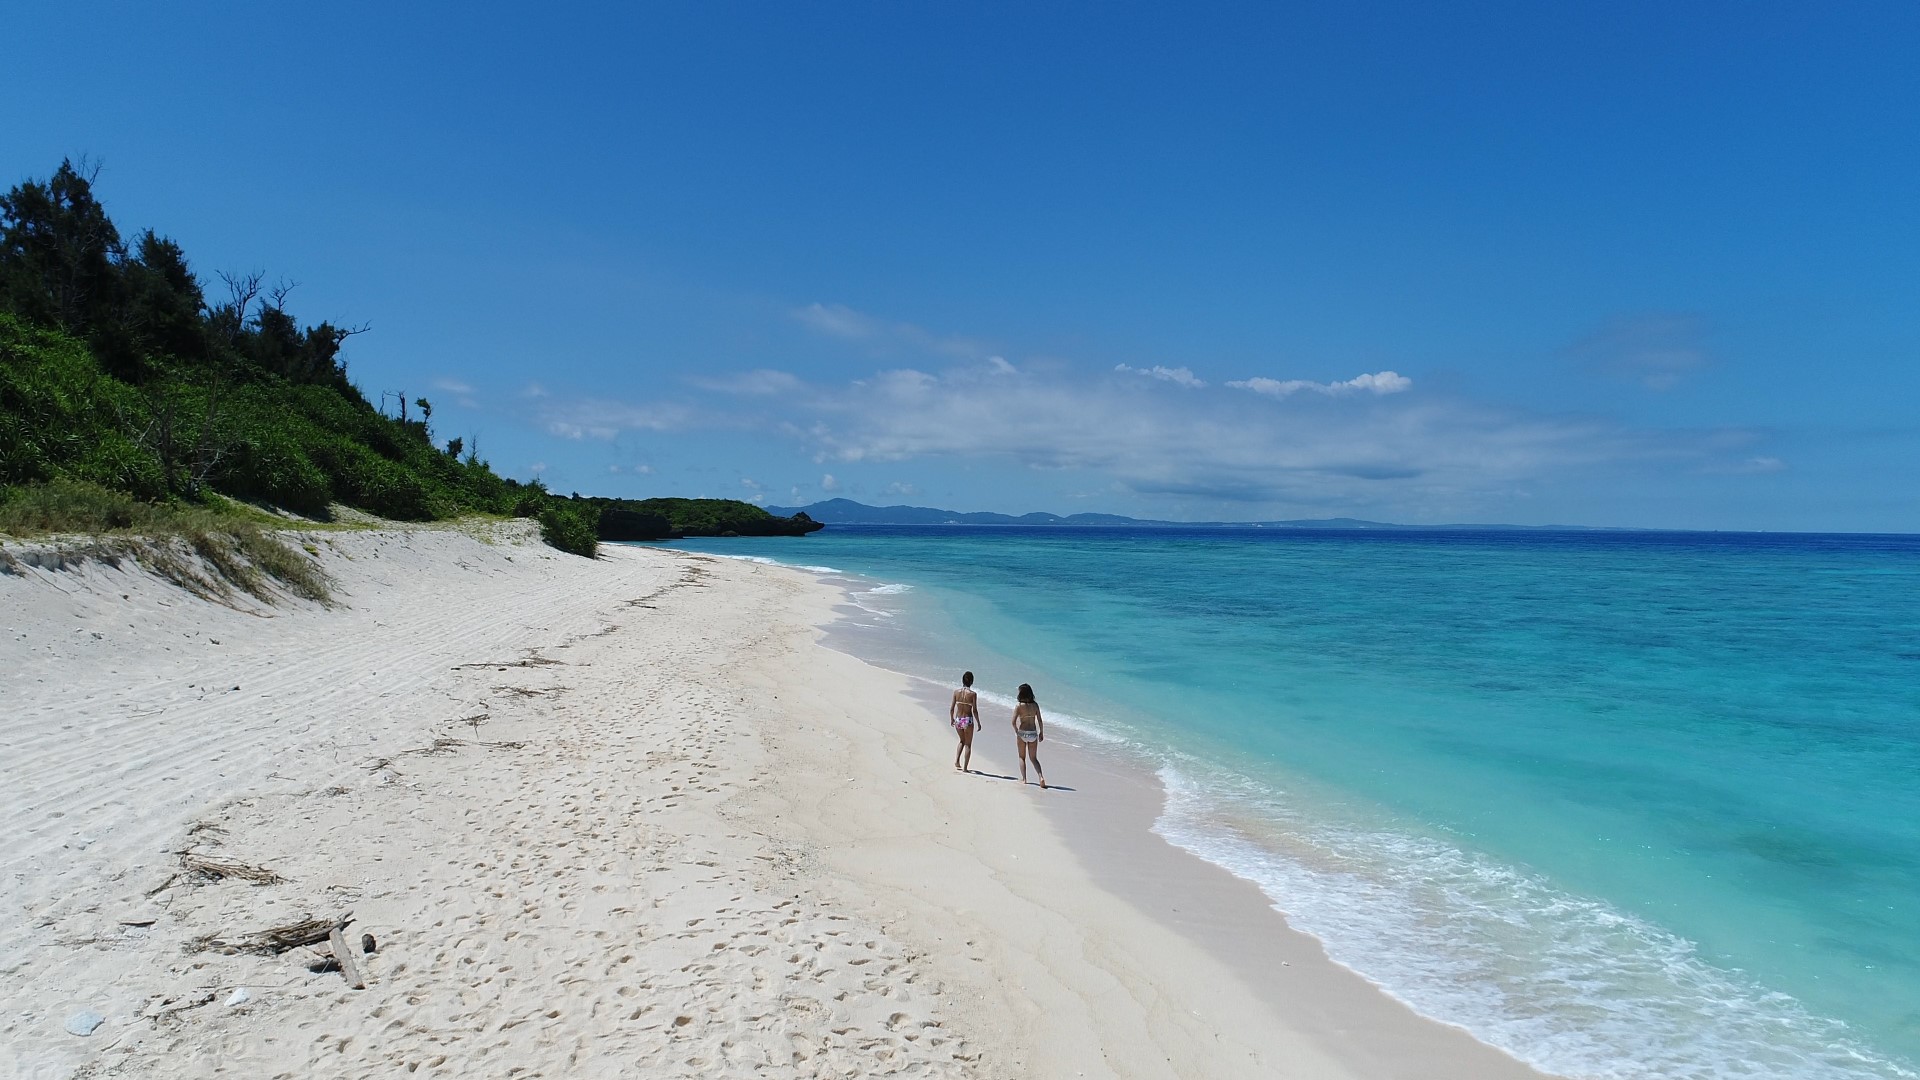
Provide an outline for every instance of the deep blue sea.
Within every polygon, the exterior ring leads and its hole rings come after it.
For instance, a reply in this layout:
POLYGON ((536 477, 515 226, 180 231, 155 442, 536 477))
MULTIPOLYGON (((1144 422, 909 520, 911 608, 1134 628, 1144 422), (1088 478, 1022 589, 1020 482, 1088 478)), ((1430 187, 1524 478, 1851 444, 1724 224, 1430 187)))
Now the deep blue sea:
POLYGON ((859 609, 836 637, 873 661, 946 683, 971 666, 993 698, 1031 681, 1053 722, 1109 742, 1158 771, 1170 791, 1160 835, 1259 884, 1296 926, 1322 939, 1330 954, 1429 1016, 1456 1024, 1546 1070, 1574 1077, 1913 1078, 1920 1058, 1920 537, 1576 532, 834 527, 805 539, 697 540, 681 546, 835 570, 859 609))

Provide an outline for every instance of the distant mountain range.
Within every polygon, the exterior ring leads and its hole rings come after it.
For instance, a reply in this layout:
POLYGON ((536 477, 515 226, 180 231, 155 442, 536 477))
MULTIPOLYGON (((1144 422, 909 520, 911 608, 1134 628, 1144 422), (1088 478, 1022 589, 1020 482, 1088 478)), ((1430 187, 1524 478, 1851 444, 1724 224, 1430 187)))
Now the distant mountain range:
POLYGON ((830 524, 902 525, 1138 526, 1223 527, 1229 526, 1308 529, 1381 530, 1479 529, 1486 530, 1590 529, 1582 526, 1532 526, 1485 524, 1408 525, 1351 518, 1298 519, 1284 520, 1182 522, 1144 519, 1108 514, 1085 513, 1062 516, 1049 513, 1033 513, 1017 516, 985 512, 966 513, 936 508, 901 505, 875 507, 841 497, 800 507, 766 506, 768 513, 784 517, 803 512, 818 523, 830 524))

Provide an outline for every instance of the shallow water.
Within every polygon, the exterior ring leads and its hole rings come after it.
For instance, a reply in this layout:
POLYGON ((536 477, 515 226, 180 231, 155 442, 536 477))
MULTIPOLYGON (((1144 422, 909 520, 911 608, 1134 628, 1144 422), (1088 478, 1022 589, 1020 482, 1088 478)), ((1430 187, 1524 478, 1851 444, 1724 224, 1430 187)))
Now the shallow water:
POLYGON ((804 539, 686 541, 683 546, 845 571, 858 612, 836 634, 843 647, 889 666, 950 681, 969 665, 993 701, 1032 681, 1054 721, 1130 745, 1161 771, 1171 798, 1157 829, 1170 840, 1259 883, 1297 926, 1323 939, 1332 955, 1416 1007, 1553 1072, 1591 1077, 1913 1077, 1920 1035, 1920 538, 1729 534, 838 527, 804 539))

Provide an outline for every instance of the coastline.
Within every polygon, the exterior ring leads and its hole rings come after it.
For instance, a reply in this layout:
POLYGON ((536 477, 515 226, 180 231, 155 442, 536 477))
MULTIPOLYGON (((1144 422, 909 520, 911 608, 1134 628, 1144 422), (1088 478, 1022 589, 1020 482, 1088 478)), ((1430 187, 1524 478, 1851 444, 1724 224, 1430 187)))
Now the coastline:
MULTIPOLYGON (((1654 657, 1621 623, 1659 626, 1662 590, 1614 591, 1564 565, 1592 561, 1590 550, 1400 546, 1398 560, 1423 595, 1472 602, 1445 577, 1464 556, 1517 598, 1562 589, 1582 598, 1566 630, 1593 648, 1574 650, 1525 639, 1465 649, 1446 626, 1486 626, 1471 609, 1407 615, 1364 586, 1380 560, 1370 541, 1329 553, 1324 544, 1205 545, 954 540, 927 534, 907 539, 826 536, 803 546, 703 540, 685 546, 716 554, 814 564, 849 602, 824 640, 831 646, 934 684, 937 708, 963 660, 1004 722, 1012 684, 1031 680, 1048 709, 1050 732, 1112 750, 1155 780, 1153 833, 1258 888, 1341 964, 1415 1009, 1554 1075, 1785 1075, 1853 1080, 1914 1075, 1890 1049, 1914 1030, 1903 1022, 1904 934, 1887 922, 1907 860, 1897 807, 1911 800, 1899 785, 1901 680, 1842 683, 1831 661, 1876 657, 1867 612, 1911 610, 1900 602, 1837 603, 1832 624, 1863 629, 1826 640, 1798 625, 1751 640, 1789 682, 1819 673, 1862 725, 1848 738, 1805 739, 1793 692, 1748 661, 1725 665, 1724 637, 1784 606, 1780 597, 1716 606, 1730 576, 1756 569, 1745 547, 1646 552, 1628 560, 1696 601, 1698 645, 1654 657), (1825 790, 1816 778, 1858 775, 1859 791, 1825 790), (1797 668, 1778 647, 1797 637, 1809 667, 1797 668), (1717 702, 1746 720, 1707 723, 1717 702), (1777 833, 1796 837, 1792 848, 1754 846, 1777 833), (1817 864, 1821 881, 1787 876, 1817 864)), ((1798 602, 1896 570, 1880 552, 1817 549, 1769 555, 1766 568, 1822 567, 1798 602)))
POLYGON ((991 874, 990 901, 955 902, 945 898, 952 885, 944 876, 931 883, 878 861, 851 860, 849 870, 913 895, 966 926, 977 911, 1004 911, 1011 922, 1041 921, 1070 944, 1031 939, 1023 947, 1053 960, 1043 977, 1055 985, 1037 993, 1049 1014, 1071 1015, 1092 1042, 1079 1045, 1059 1031, 1034 1038, 1032 1076, 1082 1067, 1091 1046, 1130 1047, 1123 1058, 1166 1057, 1172 1076, 1234 1075, 1241 1068, 1288 1076, 1392 1078, 1538 1078, 1547 1076, 1459 1028, 1427 1018, 1327 955, 1317 939, 1293 928, 1260 887, 1167 841, 1152 831, 1167 797, 1159 778, 1126 754, 1059 727, 1048 738, 1055 789, 1021 791, 1011 745, 992 708, 974 752, 975 777, 956 777, 951 766, 952 736, 944 721, 947 687, 859 662, 891 678, 916 705, 924 733, 880 730, 890 762, 947 809, 948 842, 991 874), (1027 801, 984 803, 967 789, 980 782, 1027 801), (1111 1015, 1081 1007, 1123 995, 1130 1007, 1111 1015))
MULTIPOLYGON (((1080 744, 1070 751, 1085 791, 1103 796, 1069 804, 1050 818, 1063 844, 1076 855, 1091 885, 1131 905, 1140 914, 1198 948, 1231 973, 1238 984, 1231 993, 1245 993, 1357 1077, 1541 1078, 1546 1075, 1461 1029, 1427 1018, 1362 976, 1330 959, 1318 939, 1292 927, 1281 910, 1256 884, 1163 839, 1153 831, 1167 796, 1162 782, 1129 759, 1097 745, 1080 744)), ((1223 993, 1208 981, 1190 977, 1181 988, 1199 998, 1223 993)), ((1167 959, 1185 970, 1191 959, 1167 959)))
MULTIPOLYGON (((1460 1031, 1418 1017, 1290 931, 1257 889, 1151 835, 1158 782, 1060 737, 1054 793, 952 772, 950 732, 924 704, 929 688, 818 644, 839 592, 802 571, 682 553, 611 547, 597 564, 554 554, 504 525, 485 536, 434 528, 327 535, 319 547, 341 586, 341 607, 222 608, 130 570, 101 566, 0 578, 9 613, 8 808, 23 825, 4 851, 10 928, 0 941, 5 1037, 22 1076, 311 1074, 406 1069, 428 1075, 642 1068, 651 1075, 842 1074, 1379 1077, 1537 1075, 1460 1031), (311 949, 269 957, 224 952, 220 943, 292 916, 347 912, 381 944, 363 960, 368 990, 306 967, 311 949), (182 879, 181 850, 270 870, 278 881, 182 879), (86 1010, 104 1017, 90 1036, 70 1035, 63 1025, 86 1010)), ((975 764, 1005 776, 1007 752, 985 737, 975 764)))

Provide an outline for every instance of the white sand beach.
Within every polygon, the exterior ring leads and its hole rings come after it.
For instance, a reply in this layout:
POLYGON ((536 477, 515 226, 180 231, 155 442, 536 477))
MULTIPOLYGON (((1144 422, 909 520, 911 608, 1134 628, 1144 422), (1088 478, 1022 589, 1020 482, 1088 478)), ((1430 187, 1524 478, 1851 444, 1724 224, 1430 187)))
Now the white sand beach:
POLYGON ((801 571, 659 549, 607 546, 596 562, 551 551, 519 524, 315 533, 308 538, 337 585, 335 604, 207 602, 132 566, 94 563, 0 575, 0 808, 11 825, 0 849, 0 1077, 775 1076, 1497 1078, 1537 1075, 1461 1031, 1421 1019, 1293 933, 1257 890, 1151 835, 1160 793, 1151 778, 1063 733, 1047 743, 1052 792, 1020 786, 1002 727, 989 724, 969 776, 957 774, 938 690, 819 645, 840 594, 801 571), (260 955, 240 947, 261 930, 352 915, 344 933, 365 990, 323 966, 327 943, 260 955))

